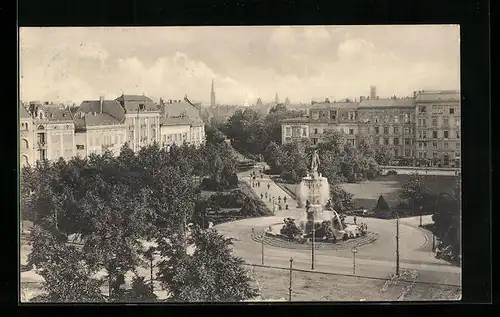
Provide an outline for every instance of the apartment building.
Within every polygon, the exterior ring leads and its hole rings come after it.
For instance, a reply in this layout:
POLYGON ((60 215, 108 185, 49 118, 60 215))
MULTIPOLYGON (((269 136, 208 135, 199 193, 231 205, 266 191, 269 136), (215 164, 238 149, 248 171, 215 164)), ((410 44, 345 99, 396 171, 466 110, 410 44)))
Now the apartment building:
POLYGON ((325 135, 329 131, 336 130, 344 135, 350 144, 355 145, 358 132, 357 113, 357 107, 358 103, 352 102, 332 102, 324 101, 326 102, 313 104, 308 111, 309 116, 306 118, 296 118, 286 119, 282 121, 282 143, 287 143, 306 138, 310 139, 312 144, 315 145, 322 141, 325 135))
POLYGON ((461 150, 460 135, 461 137, 460 120, 460 92, 447 90, 445 91, 419 91, 414 93, 415 97, 415 110, 417 122, 416 129, 416 150, 418 159, 424 163, 431 166, 452 167, 460 167, 461 150))
POLYGON ((160 111, 155 103, 149 97, 138 95, 122 95, 115 99, 123 108, 125 112, 125 122, 127 133, 127 141, 129 145, 135 152, 139 151, 142 147, 147 146, 159 141, 160 129, 160 111))
POLYGON ((75 127, 76 155, 81 157, 85 157, 91 154, 102 154, 107 150, 111 151, 114 155, 118 155, 122 146, 127 142, 127 133, 125 121, 125 110, 117 100, 106 100, 102 97, 98 100, 88 100, 81 103, 79 110, 74 117, 75 127))
POLYGON ((69 159, 75 155, 75 139, 74 132, 75 126, 73 121, 73 117, 69 109, 62 109, 54 107, 45 107, 41 105, 31 104, 30 109, 26 109, 32 118, 33 128, 32 132, 34 136, 33 139, 33 150, 32 154, 33 161, 48 159, 49 160, 56 160, 60 158, 69 159))
POLYGON ((412 158, 414 155, 415 133, 415 121, 414 104, 413 99, 409 98, 375 99, 362 99, 358 107, 359 118, 358 123, 360 137, 364 137, 369 139, 371 144, 376 148, 381 147, 393 152, 396 158, 412 158))
POLYGON ((35 146, 34 141, 33 124, 33 120, 30 114, 26 108, 21 104, 19 108, 20 127, 19 140, 20 158, 20 162, 21 166, 30 164, 34 162, 34 148, 35 146))
POLYGON ((165 101, 161 98, 159 107, 160 115, 160 139, 159 141, 162 146, 168 147, 174 144, 181 145, 184 143, 199 146, 205 143, 205 137, 204 124, 201 118, 201 110, 186 98, 183 100, 171 100, 165 101))

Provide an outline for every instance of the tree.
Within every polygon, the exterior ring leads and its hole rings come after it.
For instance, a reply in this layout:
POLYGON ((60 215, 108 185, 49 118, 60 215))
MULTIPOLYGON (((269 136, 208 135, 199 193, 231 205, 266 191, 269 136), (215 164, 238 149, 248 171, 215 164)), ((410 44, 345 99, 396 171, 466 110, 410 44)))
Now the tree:
POLYGON ((354 204, 352 199, 354 195, 346 191, 338 184, 330 185, 330 207, 336 211, 340 213, 345 212, 352 209, 354 204))
POLYGON ((414 173, 410 175, 410 176, 407 182, 402 185, 402 190, 400 193, 400 199, 407 199, 411 208, 415 208, 420 209, 423 205, 425 201, 430 199, 429 196, 429 191, 425 183, 424 177, 418 173, 414 173))
POLYGON ((225 141, 225 137, 223 133, 220 130, 209 124, 205 124, 205 128, 206 140, 208 144, 218 144, 225 141))
POLYGON ((125 292, 125 297, 127 301, 134 302, 153 302, 157 300, 157 296, 154 293, 149 285, 145 281, 144 277, 139 276, 135 276, 132 280, 131 289, 125 292))
POLYGON ((386 147, 380 147, 375 150, 375 155, 374 157, 376 161, 379 165, 385 166, 390 165, 390 164, 394 158, 394 154, 393 151, 386 147))
MULTIPOLYGON (((172 301, 206 302, 210 301, 219 302, 229 302, 246 300, 258 296, 257 290, 251 286, 251 280, 243 265, 245 261, 233 255, 230 247, 232 243, 230 238, 228 239, 221 235, 214 229, 202 231, 196 228, 193 233, 193 240, 195 247, 194 254, 181 257, 178 263, 171 279, 168 280, 169 289, 172 295, 172 301)), ((164 279, 164 275, 159 278, 164 279)))
POLYGON ((374 209, 374 213, 378 216, 383 218, 390 217, 390 208, 384 197, 381 194, 378 199, 377 203, 374 209))

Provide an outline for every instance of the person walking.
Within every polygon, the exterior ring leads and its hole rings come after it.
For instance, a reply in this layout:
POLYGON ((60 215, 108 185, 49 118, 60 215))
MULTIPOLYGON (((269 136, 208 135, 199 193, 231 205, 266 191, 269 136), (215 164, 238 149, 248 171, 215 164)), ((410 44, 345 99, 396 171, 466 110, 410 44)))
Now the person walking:
POLYGON ((283 199, 284 203, 286 203, 287 197, 285 195, 283 199))
POLYGON ((267 186, 268 190, 270 189, 270 185, 269 182, 267 186))
POLYGON ((266 191, 265 196, 266 200, 268 196, 268 195, 266 191))
POLYGON ((281 198, 282 197, 278 196, 278 202, 281 203, 281 198))
POLYGON ((263 199, 263 194, 261 192, 260 197, 261 195, 261 199, 263 199))
POLYGON ((286 204, 285 207, 286 210, 290 209, 289 208, 288 204, 286 204))
POLYGON ((357 221, 357 217, 355 215, 353 219, 354 223, 355 225, 357 221))

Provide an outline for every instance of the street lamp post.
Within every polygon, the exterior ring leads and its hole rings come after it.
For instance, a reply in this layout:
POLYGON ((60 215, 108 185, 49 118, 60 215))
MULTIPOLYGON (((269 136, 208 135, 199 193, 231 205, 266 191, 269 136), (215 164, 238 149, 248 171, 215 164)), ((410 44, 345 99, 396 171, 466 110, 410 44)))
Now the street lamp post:
POLYGON ((290 262, 289 279, 289 301, 291 301, 292 295, 292 273, 293 269, 292 268, 293 262, 293 258, 290 258, 290 262))
POLYGON ((399 276, 399 215, 400 214, 396 213, 396 276, 399 276))
POLYGON ((261 241, 261 264, 264 265, 264 236, 262 236, 261 241))
POLYGON ((355 245, 351 250, 351 251, 353 254, 353 273, 355 276, 356 272, 356 264, 355 260, 356 258, 356 254, 358 251, 355 245))

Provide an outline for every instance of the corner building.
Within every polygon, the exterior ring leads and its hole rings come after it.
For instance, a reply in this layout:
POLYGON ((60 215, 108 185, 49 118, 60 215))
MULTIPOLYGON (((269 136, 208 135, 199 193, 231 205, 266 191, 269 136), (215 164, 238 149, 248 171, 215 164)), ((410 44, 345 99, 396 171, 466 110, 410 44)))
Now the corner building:
POLYGON ((457 168, 461 166, 461 128, 460 109, 461 105, 460 100, 460 92, 455 90, 444 90, 440 91, 421 91, 415 92, 415 110, 417 122, 417 131, 416 138, 417 144, 416 148, 418 159, 421 163, 429 166, 442 167, 453 167, 457 168))

